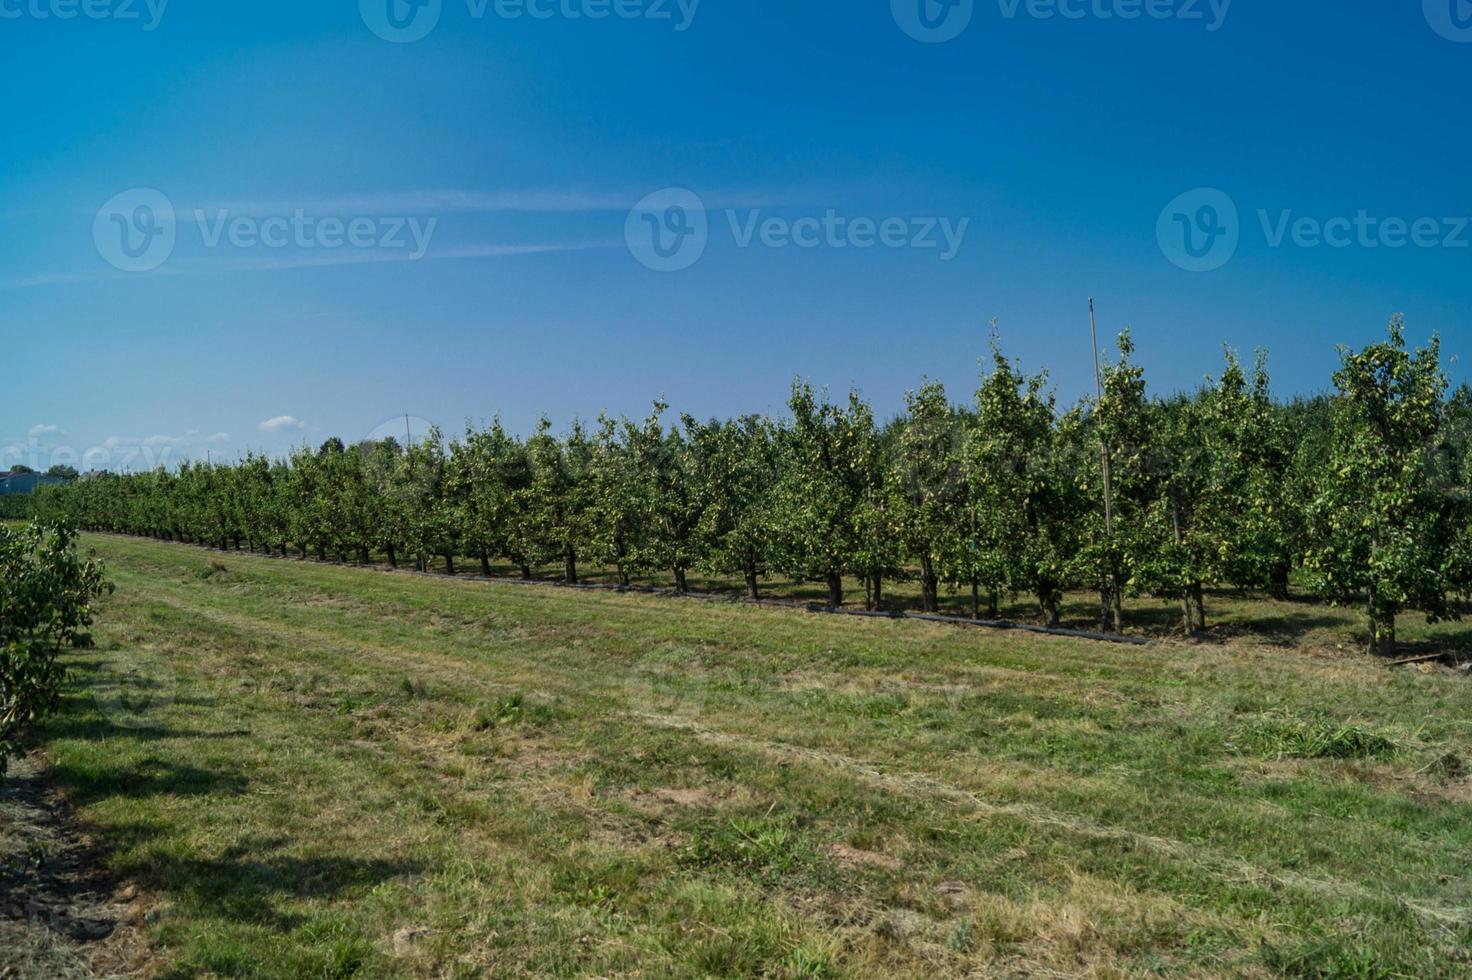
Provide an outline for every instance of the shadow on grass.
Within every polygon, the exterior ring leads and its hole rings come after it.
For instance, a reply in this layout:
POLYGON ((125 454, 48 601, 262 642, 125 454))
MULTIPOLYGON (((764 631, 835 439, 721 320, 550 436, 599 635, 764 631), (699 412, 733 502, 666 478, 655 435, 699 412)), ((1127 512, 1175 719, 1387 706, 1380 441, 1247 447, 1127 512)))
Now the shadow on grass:
POLYGON ((1457 665, 1472 662, 1472 628, 1463 628, 1450 632, 1438 633, 1434 639, 1418 640, 1398 643, 1396 659, 1438 655, 1447 663, 1457 665))
MULTIPOLYGON (((302 855, 282 853, 290 842, 285 838, 249 837, 208 858, 170 847, 171 830, 168 824, 145 820, 88 827, 88 836, 96 842, 90 859, 98 867, 108 866, 120 878, 136 882, 145 891, 194 908, 207 917, 261 926, 285 933, 302 926, 305 916, 283 909, 283 904, 295 900, 330 900, 361 895, 387 880, 422 873, 422 865, 412 861, 362 858, 330 854, 302 855)), ((69 803, 84 807, 104 801, 157 799, 163 797, 200 799, 196 807, 248 792, 248 780, 238 774, 213 771, 191 765, 150 759, 131 766, 99 773, 58 764, 45 774, 45 782, 62 790, 69 803)))
MULTIPOLYGON (((1330 631, 1343 631, 1346 625, 1343 616, 1322 613, 1293 611, 1254 615, 1248 619, 1235 618, 1211 625, 1207 635, 1200 638, 1207 642, 1222 642, 1237 638, 1252 639, 1269 645, 1289 647, 1299 646, 1312 635, 1330 631)), ((1342 638, 1348 642, 1358 642, 1353 636, 1347 635, 1342 638)))
POLYGON ((162 727, 154 725, 119 725, 106 718, 93 715, 79 717, 74 711, 46 721, 43 734, 47 740, 68 739, 92 741, 108 739, 128 739, 140 741, 157 741, 173 739, 202 739, 209 740, 248 737, 251 733, 245 730, 203 731, 162 727))
POLYGON ((245 792, 249 781, 239 774, 218 772, 186 764, 147 759, 135 765, 122 768, 91 771, 67 765, 58 765, 49 772, 52 780, 74 803, 85 806, 109 799, 142 799, 165 796, 178 797, 192 797, 218 795, 237 795, 245 792))
MULTIPOLYGON (((331 900, 362 895, 388 880, 421 873, 424 867, 415 861, 356 858, 338 855, 299 856, 279 853, 285 840, 252 838, 229 847, 216 858, 161 856, 129 871, 150 892, 166 895, 209 916, 233 922, 251 923, 286 932, 301 926, 304 916, 280 909, 284 900, 331 900)), ((123 832, 120 836, 136 835, 146 840, 154 835, 153 827, 139 826, 123 832)))

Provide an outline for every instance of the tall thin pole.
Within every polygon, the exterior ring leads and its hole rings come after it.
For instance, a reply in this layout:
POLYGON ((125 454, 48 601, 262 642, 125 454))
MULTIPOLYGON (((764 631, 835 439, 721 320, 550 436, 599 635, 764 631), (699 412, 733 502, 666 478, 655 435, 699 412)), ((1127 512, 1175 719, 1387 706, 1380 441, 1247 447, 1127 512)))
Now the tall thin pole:
MULTIPOLYGON (((1112 538, 1113 511, 1112 504, 1112 477, 1110 456, 1107 445, 1101 431, 1101 456, 1104 486, 1105 522, 1106 535, 1112 538)), ((1089 300, 1091 337, 1093 348, 1094 366, 1096 385, 1096 405, 1102 402, 1102 376, 1098 348, 1095 306, 1092 296, 1089 300)))
POLYGON ((410 416, 406 413, 405 417, 406 429, 406 449, 412 449, 412 434, 410 420, 410 416))

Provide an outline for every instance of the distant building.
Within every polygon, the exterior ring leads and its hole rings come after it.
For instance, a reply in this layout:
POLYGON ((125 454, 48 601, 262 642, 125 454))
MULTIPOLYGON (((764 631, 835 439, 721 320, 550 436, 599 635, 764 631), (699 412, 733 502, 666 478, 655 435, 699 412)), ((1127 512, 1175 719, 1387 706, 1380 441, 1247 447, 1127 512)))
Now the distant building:
POLYGON ((63 478, 37 473, 20 473, 8 472, 0 474, 0 496, 32 494, 38 487, 64 484, 70 482, 63 478))

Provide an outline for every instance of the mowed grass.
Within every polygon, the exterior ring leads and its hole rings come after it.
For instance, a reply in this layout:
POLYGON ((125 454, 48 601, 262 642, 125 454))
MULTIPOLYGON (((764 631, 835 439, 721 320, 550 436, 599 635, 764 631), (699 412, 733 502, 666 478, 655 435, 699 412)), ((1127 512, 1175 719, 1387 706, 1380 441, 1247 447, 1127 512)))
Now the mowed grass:
POLYGON ((1396 670, 1355 653, 1307 653, 1251 642, 1137 647, 653 597, 488 584, 209 552, 185 546, 91 536, 118 589, 102 606, 95 649, 73 657, 77 681, 63 714, 42 728, 39 743, 116 875, 142 890, 151 971, 166 976, 884 976, 995 975, 1468 976, 1472 959, 1472 683, 1446 667, 1396 670))

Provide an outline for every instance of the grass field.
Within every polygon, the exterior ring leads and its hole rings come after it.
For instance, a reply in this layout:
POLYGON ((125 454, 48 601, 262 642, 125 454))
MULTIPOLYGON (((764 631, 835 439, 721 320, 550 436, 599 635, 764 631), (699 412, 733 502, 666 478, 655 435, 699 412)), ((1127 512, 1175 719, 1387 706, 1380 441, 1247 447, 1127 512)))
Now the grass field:
POLYGON ((1396 670, 1352 652, 1352 616, 1301 606, 1253 614, 1311 618, 1275 639, 1135 647, 643 596, 497 585, 214 553, 186 546, 89 536, 118 590, 102 607, 95 650, 74 657, 78 680, 65 712, 44 727, 36 744, 113 881, 126 886, 139 940, 130 966, 166 976, 772 975, 776 976, 1123 975, 1468 976, 1472 958, 1472 681, 1445 666, 1396 670))

